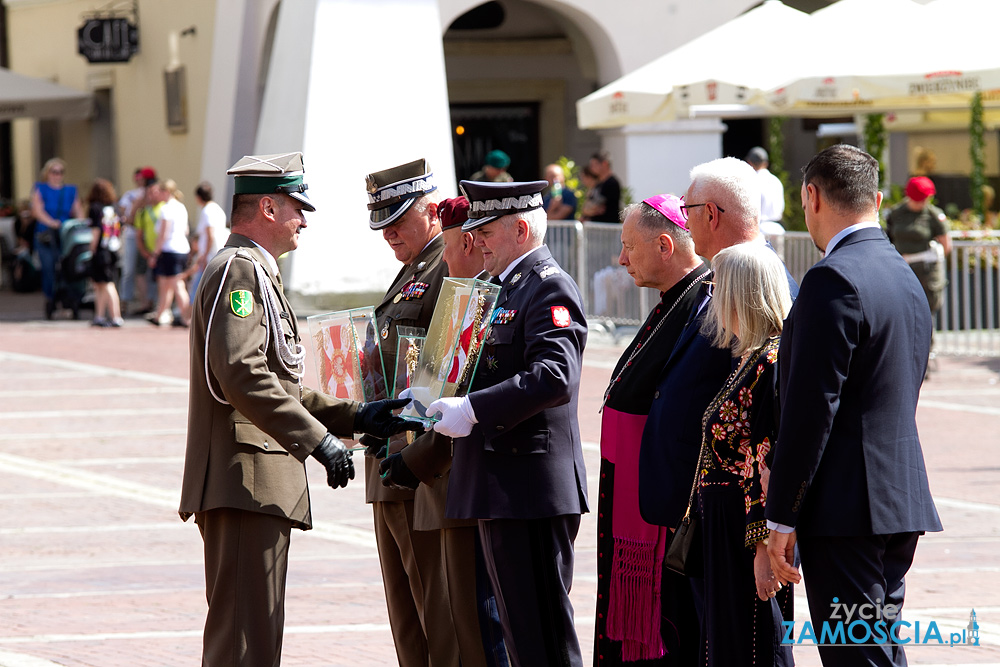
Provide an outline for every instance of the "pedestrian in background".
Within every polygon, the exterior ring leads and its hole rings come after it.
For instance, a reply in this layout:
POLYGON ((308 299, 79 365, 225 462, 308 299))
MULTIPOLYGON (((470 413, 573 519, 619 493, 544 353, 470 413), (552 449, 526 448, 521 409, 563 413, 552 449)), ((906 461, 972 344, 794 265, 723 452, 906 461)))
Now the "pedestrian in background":
POLYGON ((511 161, 510 157, 504 151, 496 149, 489 152, 486 156, 483 168, 472 175, 469 180, 485 182, 512 182, 513 178, 507 171, 511 161))
POLYGON ((119 285, 123 313, 136 314, 141 308, 138 304, 144 303, 147 299, 145 278, 140 282, 136 280, 140 258, 138 246, 138 237, 134 223, 135 215, 143 205, 146 182, 156 178, 155 170, 150 167, 141 167, 134 170, 133 181, 135 187, 125 192, 118 201, 118 212, 122 228, 121 272, 119 285), (136 292, 137 286, 142 290, 137 299, 136 292))
POLYGON ((163 203, 153 198, 152 191, 159 184, 160 180, 156 175, 145 180, 143 197, 136 205, 133 221, 136 234, 136 245, 138 252, 138 258, 136 264, 136 275, 143 277, 145 286, 146 302, 139 306, 137 313, 146 313, 154 311, 158 304, 158 287, 155 272, 155 260, 154 256, 157 240, 157 231, 156 225, 163 203))
POLYGON ((189 289, 191 295, 195 294, 206 264, 222 247, 228 235, 226 215, 221 206, 213 200, 213 189, 211 183, 204 181, 198 185, 195 191, 196 202, 200 208, 199 216, 195 234, 197 245, 197 254, 189 271, 193 275, 189 289))
POLYGON ((941 306, 943 291, 946 284, 943 258, 952 251, 947 218, 943 211, 930 202, 936 191, 934 184, 926 175, 909 179, 905 189, 906 198, 891 209, 886 216, 886 231, 889 239, 917 277, 923 289, 932 315, 936 315, 941 306))
POLYGON ((545 169, 544 176, 549 185, 543 197, 543 205, 549 220, 574 220, 577 204, 576 194, 570 188, 566 187, 566 176, 563 167, 558 164, 550 164, 545 169))
POLYGON ((31 212, 36 221, 34 246, 40 260, 42 289, 46 300, 45 308, 46 316, 50 318, 55 306, 56 272, 61 250, 60 233, 64 221, 71 218, 84 218, 84 211, 75 185, 65 183, 66 163, 58 157, 49 159, 43 166, 39 181, 35 184, 31 196, 31 212))
POLYGON ((121 227, 119 217, 115 207, 116 197, 113 185, 105 179, 95 179, 88 197, 88 210, 93 236, 91 244, 91 270, 90 275, 94 288, 95 301, 93 326, 121 327, 123 323, 121 315, 119 296, 114 282, 121 245, 121 227))
POLYGON ((607 151, 601 151, 591 156, 588 163, 589 170, 597 181, 588 191, 582 213, 581 219, 599 222, 611 222, 616 223, 620 221, 619 214, 621 204, 622 190, 620 182, 612 172, 611 158, 607 151))
POLYGON ((160 326, 169 325, 188 326, 189 297, 184 279, 185 269, 190 251, 187 208, 180 202, 183 196, 173 180, 168 180, 150 186, 149 193, 153 201, 161 204, 156 223, 156 244, 152 256, 157 280, 158 306, 149 321, 160 326), (176 321, 171 311, 175 301, 181 317, 176 321))

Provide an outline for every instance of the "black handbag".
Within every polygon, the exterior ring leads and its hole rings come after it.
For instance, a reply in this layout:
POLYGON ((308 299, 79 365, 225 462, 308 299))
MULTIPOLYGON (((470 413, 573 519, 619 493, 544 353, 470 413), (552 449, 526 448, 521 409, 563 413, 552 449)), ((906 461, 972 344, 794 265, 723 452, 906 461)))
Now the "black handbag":
POLYGON ((703 577, 704 567, 703 550, 700 521, 698 515, 691 513, 691 504, 674 532, 665 552, 664 561, 665 567, 679 574, 691 577, 703 577))
MULTIPOLYGON (((697 512, 692 513, 700 476, 707 450, 707 438, 703 436, 686 511, 673 533, 664 555, 664 566, 676 573, 691 577, 702 577, 704 573, 702 534, 700 519, 697 512)), ((706 410, 702 423, 704 433, 706 425, 706 420, 710 410, 706 410)), ((736 373, 727 380, 727 386, 721 391, 725 391, 736 373)))

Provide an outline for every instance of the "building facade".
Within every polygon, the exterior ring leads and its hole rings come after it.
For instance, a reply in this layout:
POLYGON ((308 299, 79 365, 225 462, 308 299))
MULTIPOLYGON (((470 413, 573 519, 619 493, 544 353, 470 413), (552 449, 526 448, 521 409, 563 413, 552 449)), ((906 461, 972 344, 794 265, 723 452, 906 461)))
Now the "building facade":
MULTIPOLYGON (((93 93, 96 113, 88 120, 19 119, 12 123, 14 197, 26 198, 45 159, 57 155, 67 160, 69 180, 85 190, 98 175, 127 190, 135 167, 151 165, 190 194, 201 179, 214 183, 220 203, 227 209, 230 186, 225 169, 243 154, 304 150, 308 182, 319 211, 309 217, 304 246, 286 261, 287 284, 300 293, 367 293, 382 290, 398 269, 379 234, 368 230, 364 178, 366 173, 421 157, 429 159, 444 195, 452 196, 489 150, 498 147, 512 156, 511 172, 518 180, 539 178, 545 165, 564 155, 582 163, 598 148, 611 151, 615 172, 636 198, 686 188, 688 166, 721 155, 723 122, 705 118, 646 127, 596 131, 579 130, 575 118, 575 100, 753 6, 754 0, 728 0, 607 3, 603 0, 365 0, 135 0, 111 5, 111 12, 131 19, 138 31, 138 50, 127 62, 92 64, 77 52, 77 30, 99 9, 107 14, 109 5, 93 0, 5 0, 10 69, 93 93)), ((185 200, 193 221, 197 212, 191 195, 185 200)))

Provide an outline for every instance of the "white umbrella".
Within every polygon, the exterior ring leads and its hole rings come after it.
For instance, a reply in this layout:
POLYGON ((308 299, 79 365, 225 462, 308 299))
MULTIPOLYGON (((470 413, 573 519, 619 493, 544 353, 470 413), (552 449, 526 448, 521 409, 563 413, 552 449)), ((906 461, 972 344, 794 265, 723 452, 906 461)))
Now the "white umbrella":
POLYGON ((88 118, 92 111, 92 95, 42 79, 19 74, 0 67, 0 122, 22 117, 50 118, 54 117, 73 118, 88 118))
POLYGON ((812 15, 818 30, 814 59, 806 61, 811 71, 776 88, 766 96, 767 103, 789 115, 822 115, 929 109, 967 108, 974 91, 983 91, 985 104, 1000 104, 1000 53, 988 32, 1000 21, 1000 4, 993 0, 940 0, 925 6, 906 0, 842 0, 812 15), (865 42, 848 47, 842 37, 870 25, 886 26, 884 31, 865 42))
POLYGON ((767 101, 763 98, 766 92, 800 72, 802 54, 807 53, 811 39, 812 22, 809 15, 784 5, 778 0, 766 0, 762 5, 738 17, 723 27, 732 32, 730 41, 720 41, 725 36, 709 33, 704 36, 705 52, 689 63, 679 72, 674 85, 674 94, 679 107, 704 106, 706 110, 744 105, 751 106, 744 113, 764 112, 759 107, 767 101), (708 53, 721 55, 719 59, 706 57, 708 53))
POLYGON ((678 85, 704 81, 704 86, 688 86, 686 93, 691 101, 703 97, 708 101, 728 101, 732 103, 745 103, 751 93, 763 88, 768 88, 791 76, 788 70, 775 70, 779 64, 795 62, 789 58, 776 58, 765 68, 754 67, 754 55, 735 51, 769 35, 775 35, 775 50, 781 53, 785 48, 782 40, 802 34, 808 24, 809 15, 784 5, 778 0, 768 0, 761 5, 704 34, 577 101, 578 125, 585 130, 672 119, 676 116, 679 101, 674 99, 678 85))

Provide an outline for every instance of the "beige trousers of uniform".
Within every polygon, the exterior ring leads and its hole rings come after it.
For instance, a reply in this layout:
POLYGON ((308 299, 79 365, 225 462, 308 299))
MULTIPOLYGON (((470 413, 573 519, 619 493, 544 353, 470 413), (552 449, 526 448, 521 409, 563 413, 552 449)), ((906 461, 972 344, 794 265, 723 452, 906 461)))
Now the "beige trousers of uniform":
POLYGON ((440 531, 413 531, 413 500, 373 502, 374 524, 391 629, 400 667, 459 667, 459 647, 452 618, 442 557, 440 531))

